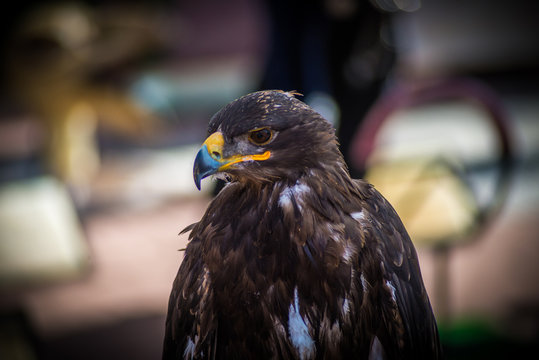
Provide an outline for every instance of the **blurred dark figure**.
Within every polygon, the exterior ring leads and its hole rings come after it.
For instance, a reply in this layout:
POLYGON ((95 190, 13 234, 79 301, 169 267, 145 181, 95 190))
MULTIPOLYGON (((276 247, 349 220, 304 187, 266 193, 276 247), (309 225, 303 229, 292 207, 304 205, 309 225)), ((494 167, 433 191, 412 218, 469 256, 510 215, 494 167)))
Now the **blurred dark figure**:
POLYGON ((329 53, 331 57, 331 74, 334 96, 340 107, 340 125, 338 129, 338 135, 345 160, 349 166, 352 177, 356 178, 363 176, 363 169, 358 169, 351 166, 349 150, 353 135, 369 109, 379 96, 392 69, 396 58, 391 36, 390 22, 390 14, 373 5, 374 1, 364 0, 354 1, 347 1, 353 4, 348 15, 343 14, 340 16, 334 15, 332 23, 331 39, 329 53))
POLYGON ((268 89, 297 90, 307 96, 314 92, 328 93, 331 91, 329 65, 329 59, 330 19, 325 8, 325 1, 321 0, 312 1, 304 0, 268 0, 267 5, 270 23, 270 44, 265 71, 260 85, 260 89, 268 89))
MULTIPOLYGON (((388 28, 389 14, 377 7, 375 1, 363 0, 319 0, 315 1, 301 0, 268 0, 267 5, 270 21, 270 47, 264 74, 259 89, 272 89, 296 90, 305 95, 303 100, 337 126, 342 153, 350 167, 348 148, 353 134, 368 110, 380 93, 385 80, 393 65, 395 58, 388 28)), ((349 168, 354 178, 361 175, 360 169, 349 168)))

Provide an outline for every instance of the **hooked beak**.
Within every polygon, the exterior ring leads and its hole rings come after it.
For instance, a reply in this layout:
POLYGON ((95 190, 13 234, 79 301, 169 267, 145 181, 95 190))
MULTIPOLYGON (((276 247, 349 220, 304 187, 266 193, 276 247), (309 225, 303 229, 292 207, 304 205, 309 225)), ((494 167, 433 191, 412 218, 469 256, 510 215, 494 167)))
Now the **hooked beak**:
POLYGON ((201 188, 201 180, 208 176, 224 170, 237 163, 252 160, 261 161, 266 160, 271 156, 271 152, 267 151, 262 154, 242 155, 234 155, 227 158, 223 158, 223 154, 224 138, 221 132, 215 132, 206 139, 197 154, 194 163, 193 174, 195 185, 199 191, 201 188))

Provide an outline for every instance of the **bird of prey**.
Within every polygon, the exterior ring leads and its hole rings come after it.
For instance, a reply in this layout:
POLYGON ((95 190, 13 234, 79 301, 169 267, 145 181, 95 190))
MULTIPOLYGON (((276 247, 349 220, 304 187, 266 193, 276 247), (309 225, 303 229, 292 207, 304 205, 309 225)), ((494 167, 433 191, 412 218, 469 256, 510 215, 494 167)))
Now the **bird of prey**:
POLYGON ((272 90, 252 93, 231 102, 213 116, 209 124, 207 138, 196 156, 193 173, 196 186, 200 189, 200 180, 215 173, 229 181, 209 205, 201 220, 185 229, 190 232, 188 245, 170 295, 162 359, 436 359, 442 357, 436 323, 422 279, 415 249, 400 219, 389 203, 367 182, 351 178, 338 147, 334 127, 320 115, 295 97, 296 93, 272 90))

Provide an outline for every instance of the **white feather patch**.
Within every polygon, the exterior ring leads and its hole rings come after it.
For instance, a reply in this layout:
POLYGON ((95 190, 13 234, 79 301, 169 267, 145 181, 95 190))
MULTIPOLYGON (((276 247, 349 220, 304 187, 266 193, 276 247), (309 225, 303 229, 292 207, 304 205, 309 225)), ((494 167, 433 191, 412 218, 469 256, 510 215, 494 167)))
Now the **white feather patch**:
POLYGON ((363 211, 358 211, 360 212, 355 212, 350 214, 352 218, 359 222, 364 221, 365 219, 365 213, 364 215, 363 211))
POLYGON ((315 347, 314 342, 309 333, 307 324, 307 320, 302 317, 299 310, 299 303, 297 287, 294 290, 294 300, 289 309, 288 328, 292 343, 298 352, 300 359, 308 359, 314 357, 315 351, 315 347))
POLYGON ((343 315, 347 316, 350 310, 349 300, 346 297, 343 302, 343 315))
POLYGON ((368 285, 366 280, 363 274, 364 273, 361 273, 360 278, 361 283, 363 288, 363 291, 366 292, 368 290, 367 285, 368 285))
POLYGON ((286 208, 291 207, 292 203, 292 197, 294 197, 298 206, 300 211, 302 210, 301 200, 303 195, 311 189, 306 185, 298 182, 294 186, 286 188, 281 192, 278 203, 281 208, 286 208))
POLYGON ((392 281, 387 280, 386 282, 386 286, 388 287, 391 292, 391 295, 392 299, 396 304, 396 289, 392 283, 390 282, 392 281))
POLYGON ((198 341, 198 335, 195 336, 195 341, 194 343, 190 336, 188 339, 186 347, 185 347, 183 355, 186 360, 195 358, 194 357, 195 349, 196 348, 196 344, 198 341))
POLYGON ((355 249, 356 250, 351 244, 346 244, 342 255, 342 259, 343 259, 345 263, 350 263, 351 260, 355 253, 355 249))

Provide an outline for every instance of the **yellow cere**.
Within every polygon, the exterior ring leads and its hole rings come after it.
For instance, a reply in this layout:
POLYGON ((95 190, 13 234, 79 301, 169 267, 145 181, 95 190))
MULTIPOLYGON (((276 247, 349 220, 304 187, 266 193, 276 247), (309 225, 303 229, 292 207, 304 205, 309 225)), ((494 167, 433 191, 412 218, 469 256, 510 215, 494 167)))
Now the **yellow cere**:
POLYGON ((206 145, 208 153, 215 159, 219 161, 221 160, 222 153, 222 149, 224 144, 224 138, 221 132, 216 132, 211 135, 205 140, 203 145, 206 145))

